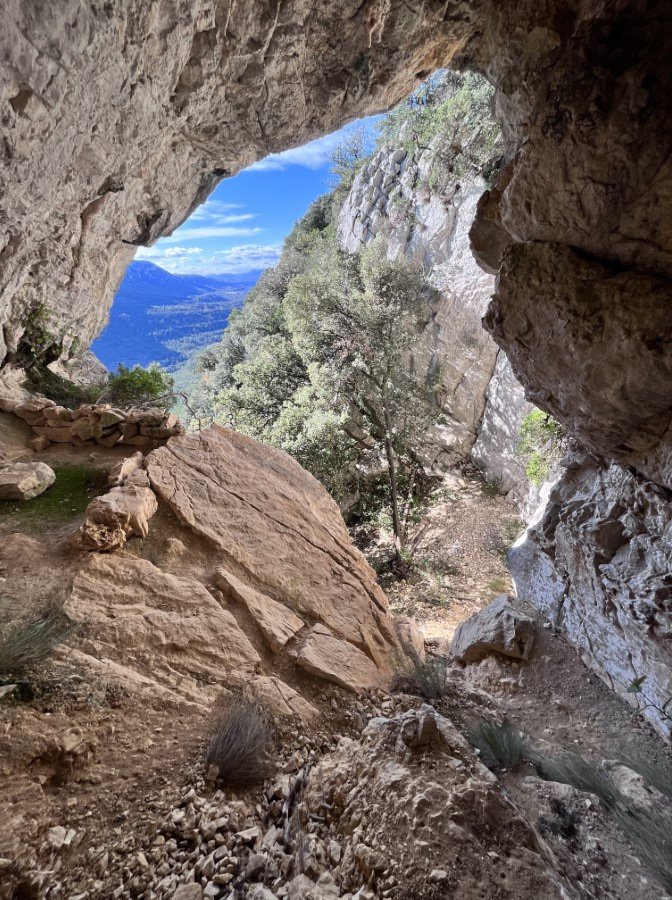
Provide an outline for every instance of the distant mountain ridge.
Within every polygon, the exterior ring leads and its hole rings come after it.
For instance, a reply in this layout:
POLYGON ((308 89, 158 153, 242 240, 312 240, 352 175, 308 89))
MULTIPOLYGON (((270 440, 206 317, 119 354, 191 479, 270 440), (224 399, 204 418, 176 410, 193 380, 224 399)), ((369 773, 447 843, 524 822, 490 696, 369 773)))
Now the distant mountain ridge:
POLYGON ((128 366, 139 365, 145 366, 154 361, 171 369, 182 363, 191 352, 220 339, 232 310, 242 305, 245 296, 261 275, 261 270, 229 275, 175 275, 148 261, 140 260, 131 263, 117 292, 111 311, 108 325, 90 348, 109 370, 114 370, 121 363, 128 366))

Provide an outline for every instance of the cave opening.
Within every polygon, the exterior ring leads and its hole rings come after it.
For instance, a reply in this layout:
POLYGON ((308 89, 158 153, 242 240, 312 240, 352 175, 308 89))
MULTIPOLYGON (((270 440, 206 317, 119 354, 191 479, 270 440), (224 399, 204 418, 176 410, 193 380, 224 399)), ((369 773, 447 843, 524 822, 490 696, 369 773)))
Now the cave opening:
POLYGON ((2 453, 0 658, 12 801, 19 813, 6 859, 21 859, 16 884, 52 888, 55 858, 66 890, 104 896, 349 896, 460 895, 496 883, 511 898, 610 892, 652 900, 668 889, 672 582, 672 345, 670 27, 663 0, 533 4, 390 2, 242 4, 220 0, 187 11, 170 2, 77 5, 60 12, 31 0, 4 9, 0 48, 3 157, 0 239, 0 414, 2 453), (279 239, 266 242, 259 210, 218 194, 254 161, 305 149, 343 123, 390 109, 433 72, 401 112, 381 119, 384 139, 362 154, 352 131, 334 160, 341 176, 328 194, 308 204, 296 183, 284 193, 302 215, 279 251, 279 239), (223 704, 246 704, 246 691, 273 714, 278 770, 291 779, 266 785, 256 805, 213 792, 196 747, 223 704), (153 263, 151 254, 162 254, 151 326, 120 329, 129 354, 113 390, 86 351, 102 332, 117 285, 153 263), (100 852, 90 843, 96 873, 77 864, 93 797, 62 775, 88 767, 100 785, 116 765, 107 747, 112 732, 138 763, 134 776, 122 756, 117 799, 99 790, 100 852), (258 269, 198 271, 200 244, 216 228, 253 245, 258 269), (198 277, 198 329, 170 331, 191 301, 170 290, 180 265, 198 277), (160 807, 163 787, 171 805, 152 845, 141 837, 144 794, 160 807), (34 755, 39 788, 19 757, 37 719, 54 740, 34 755), (167 368, 195 349, 193 364, 168 373, 132 368, 153 361, 155 337, 167 368), (22 646, 44 634, 44 669, 23 668, 22 646), (158 782, 176 756, 189 773, 182 801, 174 777, 158 782), (54 378, 23 393, 23 374, 48 369, 54 378), (462 845, 444 826, 451 807, 459 808, 462 845), (121 809, 130 827, 122 844, 114 835, 121 809), (406 829, 405 809, 421 796, 413 829, 406 829), (517 853, 547 841, 553 854, 517 853), (72 492, 96 482, 86 504, 72 492))

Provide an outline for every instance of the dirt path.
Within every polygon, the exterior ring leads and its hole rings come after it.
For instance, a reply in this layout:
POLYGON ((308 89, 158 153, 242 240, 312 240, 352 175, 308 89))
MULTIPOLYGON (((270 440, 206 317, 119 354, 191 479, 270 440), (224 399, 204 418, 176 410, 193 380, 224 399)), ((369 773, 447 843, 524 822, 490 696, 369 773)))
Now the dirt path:
POLYGON ((505 552, 525 527, 517 515, 514 505, 477 476, 446 475, 441 485, 428 497, 426 513, 409 529, 408 548, 415 563, 406 581, 386 580, 385 586, 393 614, 400 616, 410 615, 418 621, 426 640, 439 647, 450 641, 458 624, 500 594, 512 590, 512 584, 505 565, 505 552))

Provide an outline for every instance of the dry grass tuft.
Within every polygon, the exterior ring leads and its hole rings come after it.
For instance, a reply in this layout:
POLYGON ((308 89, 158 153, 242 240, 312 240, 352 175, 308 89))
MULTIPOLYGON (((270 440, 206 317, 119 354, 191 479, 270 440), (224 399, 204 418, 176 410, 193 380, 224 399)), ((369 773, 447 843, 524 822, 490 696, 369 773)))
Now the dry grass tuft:
POLYGON ((441 657, 429 657, 423 662, 417 655, 413 655, 409 665, 393 677, 391 691, 401 692, 419 696, 428 700, 436 700, 446 695, 448 688, 448 667, 447 660, 441 657))
POLYGON ((658 763, 640 754, 622 754, 617 758, 620 763, 638 773, 648 785, 672 800, 672 769, 667 765, 658 763))
POLYGON ((58 608, 48 608, 37 619, 16 625, 0 639, 0 674, 5 675, 18 673, 30 666, 42 661, 52 652, 55 647, 62 643, 75 632, 78 626, 74 623, 58 608))
POLYGON ((672 893, 672 817, 667 811, 657 810, 651 811, 633 807, 626 804, 619 805, 612 812, 615 820, 628 838, 641 862, 664 887, 668 893, 672 893))
POLYGON ((598 766, 579 754, 572 753, 553 758, 535 754, 531 754, 527 757, 537 770, 540 776, 546 780, 570 785, 578 790, 594 794, 599 798, 607 809, 613 809, 621 799, 621 795, 618 789, 610 777, 600 770, 598 766))
POLYGON ((470 743, 481 752, 483 762, 490 768, 502 768, 511 771, 515 770, 520 763, 523 755, 523 738, 520 732, 507 722, 501 726, 485 720, 474 724, 468 728, 466 735, 470 743))
POLYGON ((272 774, 273 768, 270 757, 271 730, 266 712, 257 700, 241 694, 234 694, 218 718, 206 751, 206 766, 217 768, 217 780, 229 785, 249 785, 261 782, 272 774))

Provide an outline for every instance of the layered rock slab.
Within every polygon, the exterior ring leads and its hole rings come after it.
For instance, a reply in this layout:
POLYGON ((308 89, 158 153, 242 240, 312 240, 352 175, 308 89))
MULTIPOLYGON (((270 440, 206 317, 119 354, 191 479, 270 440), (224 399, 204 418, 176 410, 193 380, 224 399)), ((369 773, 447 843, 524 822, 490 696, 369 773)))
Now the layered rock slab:
POLYGON ((218 681, 224 685, 234 676, 253 676, 261 662, 260 657, 231 614, 220 605, 204 586, 194 579, 175 576, 162 571, 148 561, 123 553, 112 555, 91 554, 86 560, 75 578, 71 594, 63 609, 75 622, 82 623, 82 632, 77 644, 79 651, 98 661, 111 662, 109 674, 130 687, 147 687, 147 679, 179 697, 202 703, 211 699, 202 683, 218 681))
POLYGON ((279 653, 287 643, 305 627, 304 621, 281 603, 249 587, 226 570, 220 568, 215 575, 213 581, 226 597, 243 604, 258 626, 271 650, 275 653, 279 653))
POLYGON ((365 654, 346 642, 335 638, 331 631, 323 625, 315 625, 308 634, 297 658, 297 665, 309 673, 338 685, 354 692, 361 692, 376 686, 382 686, 384 682, 382 673, 365 654))
POLYGON ((184 525, 209 542, 214 564, 218 563, 249 587, 279 603, 305 622, 325 624, 336 637, 355 645, 382 669, 388 668, 390 655, 400 648, 387 607, 387 599, 377 584, 374 572, 352 544, 338 507, 320 484, 289 456, 230 430, 215 426, 198 434, 175 438, 147 456, 146 467, 153 489, 184 525))

